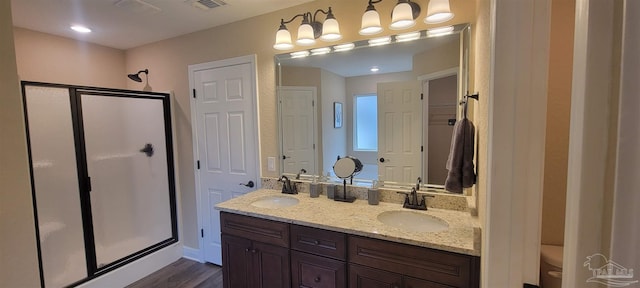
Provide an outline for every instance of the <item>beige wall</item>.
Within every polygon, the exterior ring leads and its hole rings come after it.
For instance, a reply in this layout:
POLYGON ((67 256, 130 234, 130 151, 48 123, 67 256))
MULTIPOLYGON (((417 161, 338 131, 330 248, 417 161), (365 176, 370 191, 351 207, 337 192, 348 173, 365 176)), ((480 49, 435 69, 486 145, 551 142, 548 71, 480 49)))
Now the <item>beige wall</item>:
MULTIPOLYGON (((150 68, 149 81, 155 91, 174 90, 177 98, 176 117, 178 154, 180 161, 180 189, 182 194, 183 228, 185 245, 198 248, 197 231, 195 226, 196 213, 194 183, 192 140, 190 119, 189 88, 187 69, 188 65, 252 54, 257 54, 258 95, 260 108, 260 140, 262 176, 269 177, 276 177, 278 173, 266 171, 266 157, 278 156, 275 86, 275 74, 274 55, 280 52, 272 48, 275 34, 281 18, 288 18, 298 13, 331 6, 336 17, 340 23, 343 36, 342 42, 361 40, 367 38, 358 34, 362 14, 366 7, 366 3, 358 1, 318 0, 313 2, 286 9, 234 23, 174 38, 127 50, 126 55, 127 71, 133 71, 143 68, 150 68)), ((451 0, 451 9, 457 14, 450 24, 468 23, 475 22, 475 4, 466 0, 451 0)), ((383 15, 389 15, 395 1, 385 1, 375 5, 382 16, 382 26, 388 27, 390 19, 383 15)), ((428 25, 419 20, 413 30, 420 30, 439 25, 428 25)), ((393 30, 386 29, 381 35, 395 34, 393 30)), ((422 5, 422 14, 420 19, 424 18, 427 5, 422 5)), ((327 46, 327 43, 320 41, 315 47, 327 46)), ((289 25, 290 31, 295 31, 297 24, 289 25)), ((130 88, 139 88, 132 83, 128 83, 130 88)))
POLYGON ((566 200, 568 150, 569 142, 569 123, 571 111, 571 88, 573 64, 573 45, 575 10, 575 0, 553 0, 551 10, 551 24, 553 28, 550 32, 550 44, 547 105, 547 122, 545 150, 542 226, 542 244, 562 245, 564 241, 564 231, 566 200))
POLYGON ((347 117, 348 113, 352 108, 346 104, 346 78, 326 70, 322 70, 321 75, 321 79, 322 85, 319 102, 321 103, 321 114, 320 119, 322 134, 322 147, 322 174, 326 176, 326 172, 331 171, 337 156, 343 157, 347 155, 347 127, 352 126, 352 118, 347 117), (340 128, 334 128, 334 102, 339 102, 343 104, 343 126, 340 128))
POLYGON ((474 107, 474 114, 473 121, 476 127, 476 132, 477 150, 476 156, 477 182, 474 188, 474 194, 477 195, 477 207, 480 223, 485 223, 485 211, 487 195, 487 173, 488 161, 487 157, 488 141, 487 137, 488 133, 489 105, 490 90, 491 62, 490 54, 492 45, 491 36, 491 27, 490 0, 478 0, 476 10, 476 26, 471 28, 475 34, 472 41, 472 55, 474 71, 470 87, 479 93, 479 99, 474 107))
POLYGON ((453 41, 441 46, 436 47, 414 56, 413 63, 413 72, 415 76, 420 76, 449 69, 450 68, 458 67, 460 63, 460 41, 453 41))
POLYGON ((0 86, 2 90, 0 98, 0 141, 0 230, 2 235, 0 239, 0 280, 2 287, 36 287, 40 286, 35 232, 26 144, 22 99, 20 95, 14 44, 10 1, 0 1, 0 86))
POLYGON ((14 28, 14 34, 18 73, 21 80, 65 84, 114 88, 126 88, 127 74, 138 71, 126 72, 125 67, 125 51, 89 43, 81 42, 66 38, 20 28, 14 28))

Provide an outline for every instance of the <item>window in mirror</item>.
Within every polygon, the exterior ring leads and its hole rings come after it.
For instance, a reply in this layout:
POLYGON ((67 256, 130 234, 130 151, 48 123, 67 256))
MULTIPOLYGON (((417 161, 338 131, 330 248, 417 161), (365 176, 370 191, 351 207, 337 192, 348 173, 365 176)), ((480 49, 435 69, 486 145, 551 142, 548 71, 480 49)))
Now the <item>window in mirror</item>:
POLYGON ((355 117, 354 122, 354 150, 359 151, 377 151, 378 147, 377 118, 377 94, 367 94, 365 95, 355 95, 354 100, 354 113, 355 117))

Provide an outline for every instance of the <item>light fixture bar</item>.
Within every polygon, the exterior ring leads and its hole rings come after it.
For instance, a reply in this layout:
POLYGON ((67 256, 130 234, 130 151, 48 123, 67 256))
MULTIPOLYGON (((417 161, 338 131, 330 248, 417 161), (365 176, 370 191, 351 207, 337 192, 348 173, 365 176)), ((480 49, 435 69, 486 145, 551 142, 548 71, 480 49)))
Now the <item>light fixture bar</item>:
POLYGON ((342 52, 351 50, 355 48, 355 44, 353 43, 347 43, 343 44, 337 45, 333 47, 335 52, 342 52))
POLYGON ((329 47, 323 47, 321 48, 312 49, 311 51, 311 55, 321 55, 326 54, 331 52, 331 48, 329 47))
POLYGON ((296 15, 287 21, 281 19, 280 27, 276 34, 276 40, 273 48, 279 50, 287 50, 294 47, 291 38, 291 34, 285 26, 301 16, 303 20, 297 30, 297 38, 295 44, 303 46, 310 46, 315 44, 317 38, 328 42, 340 40, 342 36, 339 28, 339 24, 333 13, 333 12, 330 6, 327 11, 318 8, 314 13, 308 12, 296 15), (327 15, 324 23, 317 21, 318 12, 319 13, 327 15))
POLYGON ((301 51, 299 51, 290 53, 291 57, 294 58, 302 58, 306 57, 310 55, 309 51, 305 50, 301 51))
POLYGON ((444 27, 440 27, 432 29, 427 30, 427 36, 431 36, 432 37, 437 36, 441 36, 450 34, 454 31, 454 27, 452 26, 446 26, 444 27))
POLYGON ((396 35, 395 38, 397 42, 406 42, 416 40, 420 38, 421 34, 421 32, 419 31, 414 31, 416 32, 412 32, 400 34, 396 35))
POLYGON ((368 41, 369 46, 378 46, 385 45, 391 43, 391 37, 389 36, 384 36, 386 37, 381 37, 372 39, 368 41))

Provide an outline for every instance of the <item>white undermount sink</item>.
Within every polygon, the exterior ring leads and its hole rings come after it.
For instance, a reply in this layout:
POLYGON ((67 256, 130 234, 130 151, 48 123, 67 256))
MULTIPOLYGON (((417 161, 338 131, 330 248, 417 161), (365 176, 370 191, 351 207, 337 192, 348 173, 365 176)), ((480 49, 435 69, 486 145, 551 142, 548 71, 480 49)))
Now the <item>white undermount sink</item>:
POLYGON ((299 204, 299 200, 293 197, 287 196, 283 196, 277 195, 279 196, 268 196, 257 200, 249 204, 256 207, 265 208, 284 208, 299 204))
POLYGON ((384 224, 408 231, 415 232, 437 232, 447 230, 449 227, 448 223, 443 220, 436 217, 411 211, 386 211, 378 214, 377 219, 384 224))

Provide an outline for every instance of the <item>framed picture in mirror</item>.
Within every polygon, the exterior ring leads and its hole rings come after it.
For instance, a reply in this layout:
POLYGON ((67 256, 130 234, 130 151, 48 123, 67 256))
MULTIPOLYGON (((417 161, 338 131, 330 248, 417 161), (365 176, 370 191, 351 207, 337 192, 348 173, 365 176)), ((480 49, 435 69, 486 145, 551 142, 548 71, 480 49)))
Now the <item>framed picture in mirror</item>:
POLYGON ((334 128, 341 128, 343 125, 343 112, 342 103, 338 102, 334 102, 334 128))

